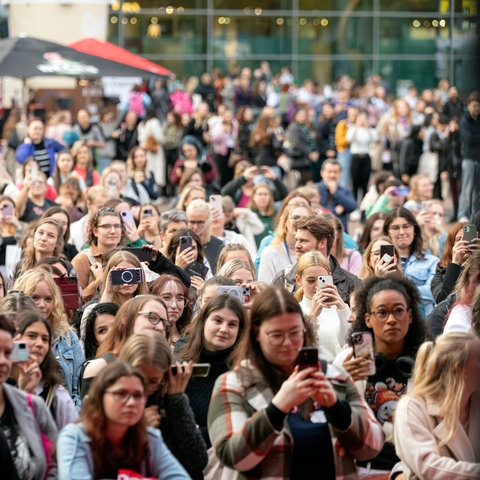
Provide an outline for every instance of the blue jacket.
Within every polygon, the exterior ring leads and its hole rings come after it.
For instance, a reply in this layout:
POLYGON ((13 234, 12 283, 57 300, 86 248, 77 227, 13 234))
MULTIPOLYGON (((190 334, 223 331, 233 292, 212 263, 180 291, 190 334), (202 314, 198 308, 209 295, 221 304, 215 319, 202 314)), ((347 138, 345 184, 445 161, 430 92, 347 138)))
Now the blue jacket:
MULTIPOLYGON (((50 160, 50 169, 49 176, 52 176, 55 170, 56 158, 55 154, 61 151, 66 150, 66 147, 62 144, 53 139, 43 137, 45 148, 49 154, 50 160)), ((26 160, 31 157, 34 157, 35 147, 33 143, 21 143, 16 150, 16 160, 21 164, 25 163, 26 160)))
POLYGON ((439 258, 426 253, 423 259, 419 259, 413 254, 408 258, 408 262, 404 268, 404 276, 415 283, 417 287, 421 297, 426 316, 433 310, 435 303, 431 290, 431 283, 434 276, 439 258))
POLYGON ((315 184, 320 194, 320 202, 321 206, 330 211, 340 219, 346 232, 348 231, 347 222, 347 214, 352 212, 357 208, 357 204, 351 191, 342 187, 338 186, 337 191, 332 196, 323 180, 320 182, 315 184), (338 204, 344 207, 344 212, 340 215, 335 214, 335 208, 338 204))
POLYGON ((58 364, 62 370, 65 382, 65 385, 73 400, 78 411, 80 410, 81 402, 78 387, 78 380, 82 365, 86 359, 81 345, 77 335, 73 332, 69 332, 65 338, 61 338, 57 337, 54 342, 53 350, 58 364))
MULTIPOLYGON (((57 447, 58 480, 90 480, 95 478, 91 448, 90 439, 85 432, 83 424, 69 424, 61 430, 56 447, 57 447)), ((150 457, 142 462, 142 471, 138 472, 145 476, 157 478, 164 480, 189 480, 189 476, 165 444, 159 430, 148 427, 148 438, 150 446, 150 457)))

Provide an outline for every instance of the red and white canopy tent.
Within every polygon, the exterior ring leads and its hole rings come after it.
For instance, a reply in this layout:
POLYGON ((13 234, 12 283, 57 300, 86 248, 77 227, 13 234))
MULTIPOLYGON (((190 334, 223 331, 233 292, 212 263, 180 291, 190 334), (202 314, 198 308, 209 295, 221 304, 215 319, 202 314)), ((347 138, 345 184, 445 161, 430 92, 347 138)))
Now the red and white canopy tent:
POLYGON ((99 40, 94 38, 85 38, 70 44, 69 47, 80 52, 106 59, 125 64, 126 65, 148 71, 159 76, 168 77, 175 76, 167 68, 163 67, 125 49, 108 42, 99 40))

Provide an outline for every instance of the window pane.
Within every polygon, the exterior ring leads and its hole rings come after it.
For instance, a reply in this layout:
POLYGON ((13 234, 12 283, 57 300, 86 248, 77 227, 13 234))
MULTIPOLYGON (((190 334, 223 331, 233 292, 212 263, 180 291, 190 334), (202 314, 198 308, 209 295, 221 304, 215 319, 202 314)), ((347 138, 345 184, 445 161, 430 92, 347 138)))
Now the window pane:
POLYGON ((251 0, 213 0, 213 7, 216 9, 244 9, 246 14, 255 14, 255 9, 259 14, 265 10, 271 9, 275 10, 284 9, 292 9, 291 0, 264 0, 256 2, 252 2, 251 0))
POLYGON ((283 55, 291 53, 291 30, 283 21, 278 21, 278 17, 269 17, 261 16, 254 18, 220 16, 214 18, 213 51, 215 55, 219 55, 238 58, 243 56, 269 54, 281 54, 283 55))
POLYGON ((301 16, 298 20, 298 45, 299 53, 304 54, 332 54, 355 53, 368 54, 372 53, 372 18, 361 18, 352 17, 345 19, 338 17, 329 18, 323 17, 309 18, 301 16))

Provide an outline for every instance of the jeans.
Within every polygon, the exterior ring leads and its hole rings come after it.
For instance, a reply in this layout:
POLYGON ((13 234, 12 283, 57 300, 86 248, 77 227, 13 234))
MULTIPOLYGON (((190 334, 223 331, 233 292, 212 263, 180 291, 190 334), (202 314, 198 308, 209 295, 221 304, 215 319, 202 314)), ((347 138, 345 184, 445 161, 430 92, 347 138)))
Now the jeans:
POLYGON ((479 191, 480 181, 480 162, 470 159, 463 159, 462 164, 462 186, 459 204, 458 218, 465 217, 471 219, 474 213, 478 211, 480 207, 479 197, 480 189, 479 191))
POLYGON ((342 171, 341 172, 341 176, 339 180, 339 185, 344 188, 351 189, 352 185, 351 172, 350 174, 351 162, 351 157, 350 150, 348 147, 345 152, 337 152, 337 161, 340 163, 342 171))

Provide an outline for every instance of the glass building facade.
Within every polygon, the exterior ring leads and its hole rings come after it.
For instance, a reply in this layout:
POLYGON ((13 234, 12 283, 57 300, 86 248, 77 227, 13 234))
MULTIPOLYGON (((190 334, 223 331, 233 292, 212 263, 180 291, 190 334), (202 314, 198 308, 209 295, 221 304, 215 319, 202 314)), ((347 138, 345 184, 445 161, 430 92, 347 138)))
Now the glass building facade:
POLYGON ((210 0, 186 0, 176 1, 140 0, 136 2, 117 0, 110 7, 108 40, 144 56, 169 68, 179 77, 195 75, 218 68, 226 73, 245 66, 256 68, 262 60, 269 60, 273 72, 279 72, 281 65, 288 65, 293 71, 298 83, 309 77, 321 83, 330 83, 343 74, 348 74, 361 83, 371 74, 380 73, 393 90, 405 81, 412 81, 420 89, 435 87, 440 78, 447 78, 463 92, 478 89, 478 78, 472 71, 480 62, 478 47, 479 27, 478 16, 480 0, 210 0))

